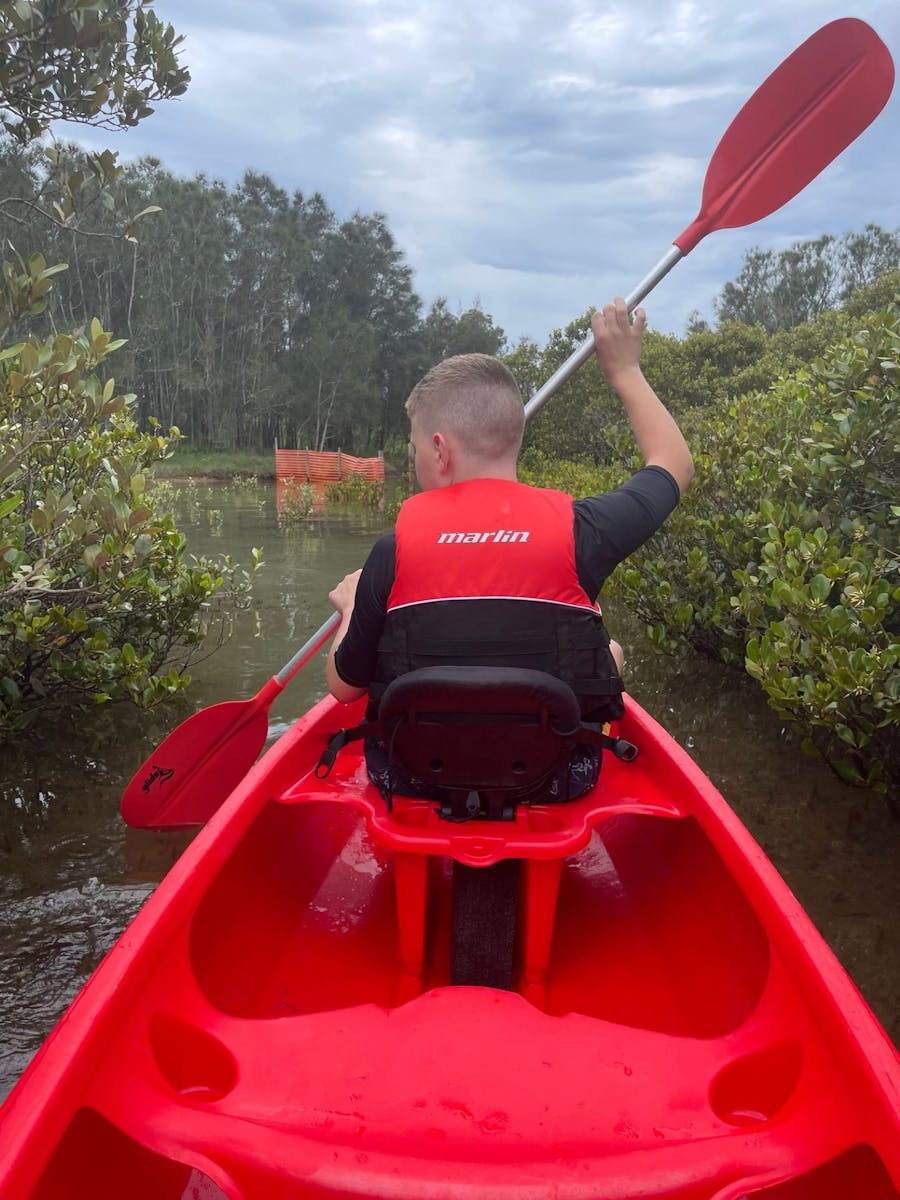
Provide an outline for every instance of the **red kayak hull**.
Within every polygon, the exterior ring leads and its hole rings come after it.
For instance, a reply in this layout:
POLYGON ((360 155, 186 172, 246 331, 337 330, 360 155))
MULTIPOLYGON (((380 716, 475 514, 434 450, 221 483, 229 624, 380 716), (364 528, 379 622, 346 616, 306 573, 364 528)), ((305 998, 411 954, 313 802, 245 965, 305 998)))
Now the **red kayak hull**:
POLYGON ((783 881, 711 784, 659 726, 631 701, 619 732, 642 749, 635 764, 606 760, 595 793, 572 805, 520 810, 515 823, 447 826, 422 802, 400 801, 389 818, 353 749, 344 750, 327 782, 311 774, 328 735, 356 715, 326 699, 266 753, 192 843, 70 1007, 0 1111, 0 1195, 6 1200, 218 1197, 571 1198, 667 1197, 682 1200, 898 1200, 900 1196, 900 1066, 894 1047, 783 881), (450 986, 451 859, 482 866, 505 857, 525 858, 519 964, 515 990, 450 986))

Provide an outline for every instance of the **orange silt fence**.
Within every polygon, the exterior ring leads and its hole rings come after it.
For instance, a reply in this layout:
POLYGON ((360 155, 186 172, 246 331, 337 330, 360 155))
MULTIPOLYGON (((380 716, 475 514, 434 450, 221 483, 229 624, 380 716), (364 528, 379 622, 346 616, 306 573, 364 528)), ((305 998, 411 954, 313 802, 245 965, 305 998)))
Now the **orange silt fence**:
POLYGON ((336 451, 290 450, 275 448, 275 466, 276 480, 293 479, 313 483, 337 482, 353 474, 361 475, 370 480, 385 480, 385 471, 383 454, 373 458, 363 458, 336 451))

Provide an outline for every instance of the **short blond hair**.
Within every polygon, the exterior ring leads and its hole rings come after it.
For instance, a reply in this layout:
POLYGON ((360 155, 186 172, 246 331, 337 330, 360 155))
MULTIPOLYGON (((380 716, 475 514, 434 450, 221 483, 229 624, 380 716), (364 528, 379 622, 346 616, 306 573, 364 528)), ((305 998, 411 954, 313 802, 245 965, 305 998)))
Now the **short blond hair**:
POLYGON ((411 392, 406 402, 406 412, 411 421, 415 418, 419 426, 428 436, 440 430, 454 434, 466 452, 483 458, 501 458, 518 454, 524 432, 524 406, 516 381, 507 367, 497 358, 486 354, 470 353, 447 358, 428 371, 411 392))

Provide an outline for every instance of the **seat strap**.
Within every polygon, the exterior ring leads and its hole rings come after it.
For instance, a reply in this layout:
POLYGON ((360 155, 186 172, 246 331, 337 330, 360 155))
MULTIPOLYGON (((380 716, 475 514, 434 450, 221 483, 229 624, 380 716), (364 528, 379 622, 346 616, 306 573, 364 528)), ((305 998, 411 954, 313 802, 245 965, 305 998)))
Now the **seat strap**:
POLYGON ((390 730, 386 731, 384 723, 379 720, 363 723, 346 730, 339 730, 331 736, 315 768, 315 777, 320 780, 328 777, 338 754, 348 743, 370 737, 385 736, 386 732, 389 738, 388 771, 387 786, 379 786, 379 790, 386 805, 388 812, 392 811, 393 792, 390 769, 393 757, 393 740, 395 733, 401 723, 399 719, 391 722, 390 730))
MULTIPOLYGON (((378 720, 362 723, 352 728, 339 730, 331 736, 316 766, 314 774, 317 779, 326 779, 330 773, 339 752, 349 743, 369 737, 385 736, 386 732, 384 724, 378 720)), ((625 739, 613 737, 606 733, 592 729, 582 724, 575 727, 567 736, 571 736, 576 742, 598 746, 613 753, 616 757, 625 762, 634 761, 639 752, 637 747, 625 739)), ((391 735, 400 722, 392 722, 391 735)), ((390 809, 390 799, 386 801, 390 809)))
POLYGON ((314 774, 317 779, 325 779, 330 773, 339 752, 350 742, 361 740, 370 736, 381 736, 384 731, 381 721, 365 722, 346 730, 342 729, 331 735, 326 746, 316 766, 314 774))

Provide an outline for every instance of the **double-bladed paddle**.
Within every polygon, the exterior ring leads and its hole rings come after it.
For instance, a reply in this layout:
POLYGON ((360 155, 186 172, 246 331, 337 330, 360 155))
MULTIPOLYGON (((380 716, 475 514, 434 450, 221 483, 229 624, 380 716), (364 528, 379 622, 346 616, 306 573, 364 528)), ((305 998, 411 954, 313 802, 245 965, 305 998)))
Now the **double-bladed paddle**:
MULTIPOLYGON (((889 99, 894 79, 893 61, 885 45, 868 25, 854 17, 833 21, 813 34, 767 78, 740 110, 716 147, 707 169, 699 214, 675 240, 672 248, 626 299, 631 311, 701 239, 714 230, 748 225, 776 211, 806 186, 872 122, 889 99)), ((336 630, 340 618, 335 612, 253 699, 218 704, 200 711, 178 726, 140 768, 122 795, 121 812, 128 825, 148 827, 173 827, 204 823, 253 765, 267 737, 267 712, 273 700, 336 630)), ((528 420, 593 353, 594 340, 588 337, 524 407, 528 420)))
POLYGON ((268 711, 273 701, 337 629, 341 617, 335 611, 277 674, 270 678, 252 699, 219 703, 197 712, 174 729, 134 775, 121 797, 121 815, 129 825, 140 827, 181 827, 205 823, 252 766, 265 743, 268 730, 268 711))
MULTIPOLYGON (((717 145, 707 168, 698 215, 674 241, 672 248, 625 299, 630 312, 708 232, 751 224, 774 212, 794 197, 866 129, 887 103, 894 83, 894 66, 889 50, 870 26, 857 18, 842 18, 825 25, 804 42, 770 74, 739 111, 717 145)), ((533 416, 594 352, 594 337, 589 337, 575 350, 525 406, 526 417, 533 416)))

